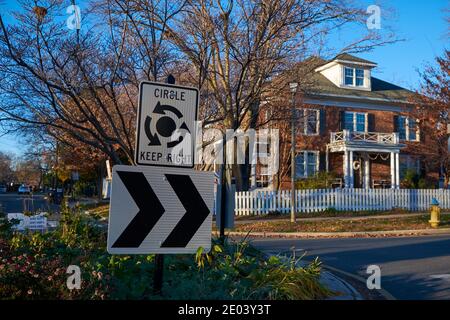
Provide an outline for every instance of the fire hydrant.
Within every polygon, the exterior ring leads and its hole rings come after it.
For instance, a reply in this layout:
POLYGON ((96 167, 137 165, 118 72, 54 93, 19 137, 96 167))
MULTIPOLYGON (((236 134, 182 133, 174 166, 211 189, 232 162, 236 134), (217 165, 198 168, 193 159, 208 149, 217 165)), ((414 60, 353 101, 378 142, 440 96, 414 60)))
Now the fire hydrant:
POLYGON ((441 210, 439 206, 439 202, 434 198, 433 197, 431 204, 431 216, 429 222, 432 228, 436 228, 439 226, 440 220, 440 212, 441 210))

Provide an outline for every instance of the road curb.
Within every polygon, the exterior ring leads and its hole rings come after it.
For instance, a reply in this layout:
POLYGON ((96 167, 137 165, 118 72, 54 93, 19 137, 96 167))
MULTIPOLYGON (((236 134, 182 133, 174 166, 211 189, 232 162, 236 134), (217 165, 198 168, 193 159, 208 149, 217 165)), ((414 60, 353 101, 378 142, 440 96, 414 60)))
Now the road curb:
MULTIPOLYGON (((356 281, 360 282, 364 285, 366 285, 366 281, 367 280, 362 277, 342 270, 328 265, 323 264, 322 267, 327 270, 333 273, 337 274, 341 274, 345 276, 353 279, 356 281)), ((386 290, 382 288, 376 290, 384 299, 389 300, 397 300, 395 297, 386 290)), ((351 287, 357 292, 358 292, 352 285, 351 287)), ((342 280, 342 279, 338 277, 338 278, 342 280)))
POLYGON ((334 272, 325 268, 322 269, 320 276, 321 280, 319 281, 324 285, 330 290, 336 293, 336 295, 330 297, 325 300, 365 300, 362 294, 352 285, 350 283, 339 276, 334 272))
MULTIPOLYGON (((353 232, 277 232, 237 232, 231 231, 226 233, 227 236, 240 236, 272 238, 353 238, 362 237, 360 238, 369 237, 384 237, 407 236, 445 235, 450 233, 450 228, 444 228, 442 229, 430 229, 408 230, 373 231, 353 232)), ((218 236, 220 235, 217 231, 213 231, 213 235, 218 236)))
MULTIPOLYGON (((328 289, 336 294, 324 300, 364 300, 364 295, 357 290, 354 286, 344 279, 336 274, 337 273, 330 269, 328 270, 322 270, 320 273, 320 277, 319 282, 328 289)), ((261 251, 268 260, 272 256, 280 257, 288 263, 288 257, 272 251, 272 253, 261 251)), ((311 261, 305 260, 295 262, 296 267, 303 267, 311 263, 311 261)))
MULTIPOLYGON (((341 295, 332 296, 326 300, 371 300, 368 292, 370 291, 367 287, 366 279, 361 276, 353 274, 343 270, 322 263, 321 266, 323 270, 321 273, 321 282, 334 292, 341 293, 341 295), (356 286, 350 283, 344 278, 351 279, 359 284, 356 286), (359 290, 356 288, 362 286, 365 290, 359 290)), ((375 290, 376 294, 380 296, 385 300, 398 300, 384 288, 375 290)), ((283 255, 281 256, 288 257, 280 253, 276 253, 273 251, 269 252, 263 252, 267 258, 273 255, 278 256, 283 255)), ((306 266, 313 262, 307 258, 298 262, 306 266)))

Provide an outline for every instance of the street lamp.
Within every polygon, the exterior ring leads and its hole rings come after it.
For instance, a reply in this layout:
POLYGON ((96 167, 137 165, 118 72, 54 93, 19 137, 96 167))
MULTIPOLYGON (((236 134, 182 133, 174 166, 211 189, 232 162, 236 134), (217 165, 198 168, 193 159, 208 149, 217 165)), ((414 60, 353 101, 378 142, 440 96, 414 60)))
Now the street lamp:
POLYGON ((292 110, 291 121, 291 222, 295 223, 296 221, 295 212, 296 214, 296 204, 295 189, 296 167, 295 159, 296 139, 296 132, 295 128, 296 122, 296 117, 295 96, 297 91, 298 85, 297 81, 289 83, 291 95, 291 106, 292 110))

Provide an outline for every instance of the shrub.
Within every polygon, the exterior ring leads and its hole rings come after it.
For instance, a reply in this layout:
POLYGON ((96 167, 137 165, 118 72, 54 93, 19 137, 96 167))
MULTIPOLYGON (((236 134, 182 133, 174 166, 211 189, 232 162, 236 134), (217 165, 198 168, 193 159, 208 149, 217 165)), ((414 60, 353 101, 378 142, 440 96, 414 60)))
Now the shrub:
POLYGON ((434 185, 416 173, 416 171, 408 169, 405 174, 405 176, 402 182, 402 186, 405 188, 412 189, 427 189, 434 188, 434 185))
POLYGON ((324 189, 328 188, 331 184, 331 180, 335 179, 335 174, 331 173, 324 172, 320 172, 316 175, 305 179, 301 179, 296 181, 296 188, 299 189, 324 189))
POLYGON ((157 296, 153 293, 154 255, 141 255, 125 256, 109 255, 106 251, 106 231, 97 220, 63 206, 61 224, 56 230, 42 234, 30 232, 23 233, 13 232, 10 225, 6 220, 0 221, 0 299, 202 299, 319 299, 327 296, 331 293, 319 283, 320 263, 316 262, 303 267, 294 268, 276 258, 267 259, 244 240, 236 243, 227 241, 223 245, 214 239, 212 252, 206 253, 201 247, 195 256, 189 255, 167 255, 165 259, 164 284, 161 295, 157 296), (68 265, 78 265, 82 272, 82 285, 80 290, 69 290, 66 285, 67 276, 66 272, 68 265))

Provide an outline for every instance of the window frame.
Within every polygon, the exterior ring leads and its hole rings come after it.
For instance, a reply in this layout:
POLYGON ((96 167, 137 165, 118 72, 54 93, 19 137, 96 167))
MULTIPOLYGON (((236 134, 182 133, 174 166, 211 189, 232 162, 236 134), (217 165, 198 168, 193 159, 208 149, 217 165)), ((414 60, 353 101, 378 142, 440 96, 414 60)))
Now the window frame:
POLYGON ((399 140, 403 141, 416 142, 420 142, 420 129, 418 123, 418 121, 410 117, 402 115, 398 115, 397 118, 398 123, 396 124, 397 130, 397 132, 399 136, 399 140), (411 134, 410 129, 411 129, 414 128, 414 133, 415 139, 411 139, 411 134), (405 134, 403 138, 400 129, 403 126, 405 134), (414 122, 414 126, 410 126, 410 122, 414 122))
POLYGON ((358 87, 364 87, 365 77, 364 72, 365 74, 364 69, 355 68, 355 86, 358 87), (362 80, 362 84, 360 85, 357 84, 358 79, 361 79, 362 80), (358 71, 361 71, 362 72, 362 76, 358 76, 358 71))
POLYGON ((296 171, 296 175, 295 179, 304 179, 312 177, 318 174, 319 172, 320 151, 314 150, 301 150, 296 152, 295 160, 296 170, 298 165, 297 162, 297 158, 301 153, 303 156, 303 175, 299 175, 299 173, 297 169, 296 171), (310 154, 314 154, 315 156, 315 170, 314 174, 310 174, 309 172, 309 168, 308 155, 310 154))
POLYGON ((297 118, 297 122, 300 128, 298 131, 300 135, 309 136, 315 136, 320 135, 320 109, 306 108, 301 108, 303 109, 298 109, 297 118), (316 129, 314 133, 307 132, 309 127, 308 123, 308 119, 309 115, 305 116, 305 111, 314 112, 316 113, 316 129))
POLYGON ((343 79, 344 77, 343 82, 344 86, 351 87, 360 88, 365 87, 365 70, 362 68, 344 66, 343 79), (347 79, 351 77, 347 74, 348 69, 349 71, 350 69, 352 74, 351 79, 352 79, 351 84, 347 83, 347 79), (362 84, 360 85, 358 84, 357 79, 362 79, 362 84), (362 77, 358 75, 358 71, 362 72, 362 77))
POLYGON ((347 86, 354 86, 355 78, 355 68, 348 67, 344 67, 344 85, 347 86), (352 79, 351 83, 347 83, 347 79, 350 78, 352 79), (347 71, 351 71, 352 76, 347 75, 347 71))
POLYGON ((352 132, 363 133, 368 133, 368 125, 369 127, 368 120, 368 113, 366 112, 346 111, 344 111, 344 121, 343 128, 352 132), (364 115, 364 131, 361 131, 357 130, 358 124, 357 120, 358 116, 359 115, 364 115), (345 121, 347 113, 348 114, 352 114, 352 126, 353 126, 352 130, 346 128, 346 121, 345 121))
POLYGON ((399 159, 399 167, 400 179, 403 180, 405 176, 407 170, 414 170, 416 174, 420 175, 421 166, 421 162, 420 158, 414 157, 409 154, 400 154, 399 159))

